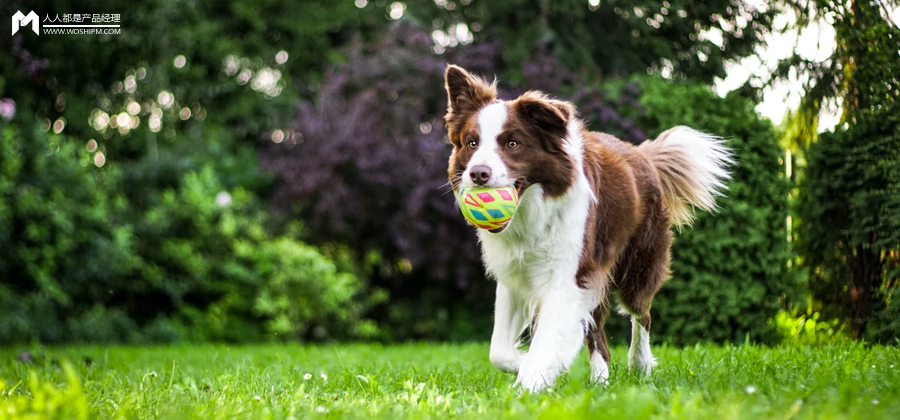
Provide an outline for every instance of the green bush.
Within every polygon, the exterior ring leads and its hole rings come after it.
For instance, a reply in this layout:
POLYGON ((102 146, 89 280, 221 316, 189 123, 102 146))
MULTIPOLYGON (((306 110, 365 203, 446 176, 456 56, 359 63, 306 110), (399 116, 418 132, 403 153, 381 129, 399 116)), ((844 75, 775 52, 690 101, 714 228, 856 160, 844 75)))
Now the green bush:
POLYGON ((112 222, 122 209, 122 203, 106 193, 111 179, 116 177, 115 170, 91 171, 89 157, 63 136, 46 134, 37 128, 20 132, 12 126, 0 127, 0 251, 0 324, 0 341, 6 342, 33 339, 56 341, 68 336, 64 322, 73 312, 80 313, 83 305, 103 300, 119 280, 129 275, 138 262, 129 243, 130 234, 128 226, 112 222))
POLYGON ((783 152, 778 146, 770 124, 756 117, 752 101, 733 94, 720 99, 706 86, 670 82, 659 79, 644 79, 642 83, 641 101, 647 112, 637 123, 652 137, 673 126, 684 125, 725 137, 737 160, 726 195, 718 200, 719 210, 714 214, 700 213, 692 226, 677 231, 672 251, 672 276, 654 300, 652 310, 654 334, 660 340, 675 344, 685 344, 700 341, 728 342, 749 339, 772 343, 778 339, 775 329, 766 321, 778 312, 786 298, 794 297, 799 283, 788 266, 791 256, 786 229, 788 186, 782 164, 783 152))
POLYGON ((311 338, 316 339, 353 337, 360 331, 354 327, 366 306, 361 298, 362 284, 354 275, 338 271, 335 264, 316 249, 287 236, 271 236, 264 230, 265 217, 252 195, 239 189, 226 192, 210 168, 206 167, 199 172, 188 172, 180 190, 165 191, 161 204, 148 210, 142 223, 140 249, 147 262, 144 266, 148 281, 166 294, 172 308, 178 308, 174 318, 190 328, 195 339, 208 340, 246 341, 278 337, 284 339, 311 338), (226 201, 216 203, 217 197, 226 201))
POLYGON ((357 301, 354 305, 352 298, 358 294, 360 285, 356 277, 347 273, 339 273, 332 262, 323 258, 316 249, 286 238, 263 243, 259 246, 247 242, 236 244, 236 255, 253 261, 254 272, 267 280, 258 292, 254 302, 255 311, 266 318, 265 329, 269 335, 288 337, 304 336, 312 323, 320 325, 311 332, 315 338, 324 338, 330 334, 324 327, 330 324, 347 326, 365 307, 357 301))
POLYGON ((0 342, 59 341, 117 342, 195 340, 244 341, 279 337, 284 339, 346 337, 373 333, 374 326, 359 319, 368 301, 359 298, 363 286, 355 276, 338 270, 335 264, 316 249, 295 240, 297 228, 289 228, 287 234, 273 235, 266 231, 267 216, 255 195, 240 188, 226 188, 210 165, 185 172, 175 184, 160 191, 147 190, 137 198, 129 197, 128 179, 113 161, 96 168, 91 154, 78 146, 78 139, 49 134, 39 128, 23 134, 16 126, 0 126, 0 250, 0 342))

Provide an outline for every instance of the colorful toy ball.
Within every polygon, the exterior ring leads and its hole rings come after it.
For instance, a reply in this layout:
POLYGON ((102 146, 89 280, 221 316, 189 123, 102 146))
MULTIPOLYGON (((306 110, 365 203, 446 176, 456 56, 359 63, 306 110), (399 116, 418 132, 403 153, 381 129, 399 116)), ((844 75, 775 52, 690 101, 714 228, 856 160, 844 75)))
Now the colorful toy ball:
POLYGON ((468 189, 464 188, 460 191, 459 202, 461 211, 468 222, 479 228, 486 229, 494 233, 502 231, 507 225, 515 213, 518 205, 518 196, 514 187, 502 187, 500 188, 482 188, 468 189))

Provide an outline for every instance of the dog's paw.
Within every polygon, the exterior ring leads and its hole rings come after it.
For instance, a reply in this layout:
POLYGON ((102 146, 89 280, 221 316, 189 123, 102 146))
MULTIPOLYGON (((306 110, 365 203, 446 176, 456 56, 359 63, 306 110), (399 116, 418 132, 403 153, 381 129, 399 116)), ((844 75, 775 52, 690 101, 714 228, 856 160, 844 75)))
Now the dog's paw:
POLYGON ((500 351, 491 351, 489 357, 491 364, 501 371, 509 373, 518 373, 523 357, 525 353, 516 349, 510 349, 512 350, 500 351))
POLYGON ((656 360, 652 356, 645 358, 640 358, 632 363, 629 363, 629 369, 636 370, 644 375, 644 376, 649 377, 654 369, 658 364, 656 360))
POLYGON ((650 376, 652 372, 658 364, 655 358, 651 356, 643 364, 638 366, 638 367, 643 374, 648 377, 650 376))
POLYGON ((540 391, 554 383, 559 373, 559 369, 546 365, 546 363, 539 363, 540 361, 530 357, 526 354, 522 360, 515 385, 523 391, 536 392, 540 391))
POLYGON ((591 373, 590 377, 592 382, 607 385, 609 384, 609 366, 605 359, 600 354, 596 353, 590 356, 590 363, 591 373))

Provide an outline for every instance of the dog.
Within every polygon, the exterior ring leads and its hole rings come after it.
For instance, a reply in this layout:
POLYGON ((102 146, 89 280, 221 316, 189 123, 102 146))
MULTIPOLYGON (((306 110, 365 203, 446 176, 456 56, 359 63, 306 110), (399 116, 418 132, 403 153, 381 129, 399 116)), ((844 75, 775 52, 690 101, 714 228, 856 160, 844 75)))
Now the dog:
POLYGON ((500 370, 517 374, 515 385, 525 390, 536 392, 554 383, 557 377, 568 369, 586 341, 590 354, 591 381, 608 384, 610 355, 602 323, 608 314, 610 294, 618 297, 620 312, 631 317, 632 333, 627 365, 648 375, 657 364, 650 349, 651 300, 670 274, 670 249, 673 239, 672 226, 689 225, 693 217, 692 207, 713 212, 717 195, 722 196, 734 157, 722 139, 681 125, 664 132, 656 139, 634 146, 607 134, 587 131, 572 104, 532 90, 509 102, 498 98, 496 80, 491 84, 458 66, 449 65, 444 76, 449 105, 445 121, 452 149, 447 176, 458 198, 460 188, 515 187, 520 199, 518 210, 508 225, 498 231, 477 230, 483 261, 488 275, 497 281, 494 322, 489 355, 490 362, 500 370), (528 352, 520 350, 520 336, 529 325, 533 335, 528 352))

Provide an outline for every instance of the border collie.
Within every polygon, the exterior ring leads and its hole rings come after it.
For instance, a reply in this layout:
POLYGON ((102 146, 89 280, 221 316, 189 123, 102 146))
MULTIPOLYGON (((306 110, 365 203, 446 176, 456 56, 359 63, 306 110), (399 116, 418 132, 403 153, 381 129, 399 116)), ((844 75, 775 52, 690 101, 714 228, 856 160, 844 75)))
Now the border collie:
POLYGON ((693 207, 714 211, 716 196, 722 195, 733 159, 722 139, 682 126, 663 132, 658 138, 635 147, 607 134, 586 131, 571 103, 552 99, 539 92, 528 92, 514 100, 504 101, 497 98, 496 82, 489 84, 458 66, 449 65, 444 78, 450 104, 445 120, 453 149, 447 174, 456 193, 461 188, 515 186, 521 201, 514 217, 502 231, 477 230, 487 273, 497 280, 494 326, 488 359, 502 371, 517 373, 516 386, 534 392, 554 383, 558 375, 566 371, 586 340, 590 353, 591 381, 608 382, 610 357, 603 326, 612 293, 619 299, 619 311, 632 317, 632 336, 627 365, 649 375, 656 362, 650 349, 651 300, 670 273, 671 225, 690 225, 693 207), (532 340, 527 353, 520 350, 520 336, 529 324, 532 328, 532 340))

